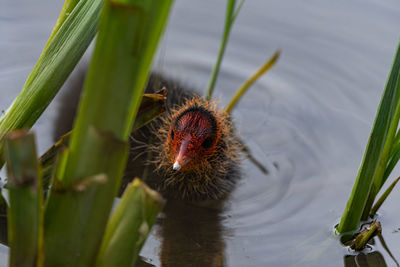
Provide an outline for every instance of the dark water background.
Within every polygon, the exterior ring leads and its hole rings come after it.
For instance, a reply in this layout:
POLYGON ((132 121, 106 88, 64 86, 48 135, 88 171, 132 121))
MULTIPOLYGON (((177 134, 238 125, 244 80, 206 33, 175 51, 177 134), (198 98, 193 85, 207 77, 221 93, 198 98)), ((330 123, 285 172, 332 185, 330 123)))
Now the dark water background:
MULTIPOLYGON (((333 237, 332 230, 342 213, 359 165, 400 33, 400 2, 393 0, 382 1, 374 0, 310 0, 306 1, 248 0, 244 5, 232 31, 215 94, 224 105, 239 85, 252 73, 279 47, 283 50, 282 56, 274 69, 255 84, 233 113, 241 136, 255 155, 271 172, 265 176, 247 160, 242 163, 244 176, 221 214, 197 207, 173 209, 161 218, 141 253, 147 262, 159 266, 161 258, 169 257, 184 266, 201 262, 208 265, 224 262, 228 266, 343 266, 345 255, 352 254, 333 237)), ((206 86, 218 49, 224 19, 225 1, 201 0, 176 0, 168 29, 155 64, 156 68, 202 90, 206 86)), ((0 110, 6 109, 18 93, 43 48, 64 1, 0 0, 0 110)), ((381 219, 384 239, 395 257, 400 261, 400 214, 399 209, 400 193, 398 187, 381 209, 381 219)), ((56 99, 34 127, 41 153, 51 144, 51 132, 58 104, 56 99)), ((387 266, 397 266, 377 239, 371 251, 382 254, 387 266)), ((3 247, 1 261, 6 263, 6 251, 3 247)), ((393 177, 399 175, 399 168, 394 170, 393 177)), ((357 257, 362 267, 362 256, 357 257)))

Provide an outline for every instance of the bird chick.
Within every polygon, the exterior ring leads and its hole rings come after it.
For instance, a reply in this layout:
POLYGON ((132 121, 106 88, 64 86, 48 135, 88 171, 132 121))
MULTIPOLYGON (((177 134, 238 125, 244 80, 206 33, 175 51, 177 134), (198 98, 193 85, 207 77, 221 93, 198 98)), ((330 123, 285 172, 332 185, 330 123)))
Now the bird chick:
POLYGON ((233 188, 238 177, 239 144, 229 115, 223 110, 217 108, 215 101, 208 101, 199 96, 187 99, 183 104, 174 108, 162 118, 159 129, 156 135, 158 140, 150 147, 155 157, 154 163, 158 174, 162 177, 158 189, 165 195, 169 197, 193 200, 220 199, 225 197, 233 188))
MULTIPOLYGON (((239 145, 231 119, 224 109, 218 109, 216 101, 208 101, 198 95, 192 90, 183 86, 178 82, 158 74, 152 74, 146 89, 146 93, 155 93, 163 87, 167 88, 166 113, 159 118, 154 120, 147 125, 131 133, 130 152, 119 194, 122 194, 128 183, 135 177, 142 178, 151 188, 158 190, 165 198, 196 201, 200 200, 223 199, 232 191, 239 176, 238 166, 239 158, 239 145)), ((54 140, 56 141, 64 134, 72 129, 73 123, 84 78, 84 71, 69 83, 68 90, 64 93, 54 128, 54 140)))

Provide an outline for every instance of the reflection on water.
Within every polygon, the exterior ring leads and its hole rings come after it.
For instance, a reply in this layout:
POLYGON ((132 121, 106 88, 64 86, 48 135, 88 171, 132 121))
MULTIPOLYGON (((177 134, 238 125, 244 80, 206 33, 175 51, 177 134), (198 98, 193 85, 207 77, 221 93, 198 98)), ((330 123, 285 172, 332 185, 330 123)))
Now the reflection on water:
MULTIPOLYGON (((217 84, 216 95, 224 106, 237 87, 273 53, 278 46, 282 48, 283 54, 276 67, 256 84, 240 103, 233 115, 241 136, 258 160, 269 169, 269 174, 265 175, 247 160, 243 161, 243 177, 232 196, 226 203, 227 208, 218 213, 202 213, 203 209, 195 208, 192 213, 185 206, 181 209, 191 216, 182 218, 178 210, 167 210, 153 231, 141 254, 146 261, 156 266, 166 259, 178 260, 182 255, 174 252, 186 248, 192 259, 209 250, 210 260, 230 266, 341 266, 352 263, 361 264, 376 262, 380 266, 395 266, 395 262, 380 242, 374 243, 372 252, 356 256, 344 256, 349 254, 332 235, 332 227, 341 215, 359 165, 373 119, 391 62, 399 34, 400 6, 397 0, 362 0, 346 1, 315 0, 305 1, 253 0, 246 1, 236 22, 217 84), (213 235, 203 232, 205 219, 210 221, 210 231, 217 231, 213 235), (196 241, 186 244, 171 242, 184 239, 196 241)), ((155 67, 201 89, 205 87, 217 53, 225 6, 224 1, 176 0, 169 27, 155 67)), ((39 4, 24 0, 0 0, 0 36, 8 37, 0 40, 0 84, 1 88, 0 110, 5 109, 16 95, 33 66, 45 43, 63 1, 42 0, 39 4)), ((398 211, 399 193, 395 191, 382 208, 380 217, 387 246, 398 260, 400 244, 399 234, 394 232, 400 226, 400 215, 398 211)), ((35 127, 42 153, 51 143, 51 131, 59 98, 48 109, 35 127)), ((394 169, 394 175, 398 175, 399 169, 394 169)))
POLYGON ((162 243, 159 257, 161 262, 162 266, 209 266, 211 267, 224 266, 224 259, 225 243, 223 238, 223 229, 221 224, 220 211, 221 207, 205 207, 184 203, 177 201, 168 201, 163 213, 163 215, 160 219, 159 224, 160 229, 157 234, 159 235, 162 243))
POLYGON ((345 267, 357 267, 361 266, 376 267, 386 267, 387 265, 381 253, 377 251, 373 251, 373 252, 365 254, 364 253, 360 253, 356 255, 347 255, 343 257, 345 267))

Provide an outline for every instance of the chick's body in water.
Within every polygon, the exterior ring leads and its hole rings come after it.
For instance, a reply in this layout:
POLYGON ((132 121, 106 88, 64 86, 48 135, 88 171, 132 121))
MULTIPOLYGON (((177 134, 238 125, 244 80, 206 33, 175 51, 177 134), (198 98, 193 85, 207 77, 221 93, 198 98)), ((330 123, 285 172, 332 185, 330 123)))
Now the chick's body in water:
MULTIPOLYGON (((134 177, 144 178, 148 185, 157 190, 166 198, 189 200, 194 201, 216 199, 223 199, 233 190, 235 183, 238 179, 238 168, 239 146, 229 115, 223 110, 219 109, 213 101, 206 101, 192 90, 183 87, 177 82, 171 79, 167 79, 159 74, 152 74, 145 93, 153 93, 158 91, 163 87, 167 88, 166 113, 145 126, 131 133, 131 150, 122 182, 120 194, 134 177)), ((84 77, 82 73, 63 96, 62 102, 56 123, 54 137, 57 139, 72 128, 74 118, 84 77)))

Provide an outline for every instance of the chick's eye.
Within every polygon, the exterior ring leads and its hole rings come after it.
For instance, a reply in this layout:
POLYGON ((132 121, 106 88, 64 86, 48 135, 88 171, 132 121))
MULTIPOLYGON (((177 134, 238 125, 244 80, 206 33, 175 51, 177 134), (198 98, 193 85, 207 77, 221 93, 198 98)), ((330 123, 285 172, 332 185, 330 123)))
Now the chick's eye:
POLYGON ((202 143, 201 146, 206 149, 211 147, 213 141, 211 137, 207 137, 202 143))
POLYGON ((170 135, 171 140, 174 140, 174 132, 172 129, 170 135))

